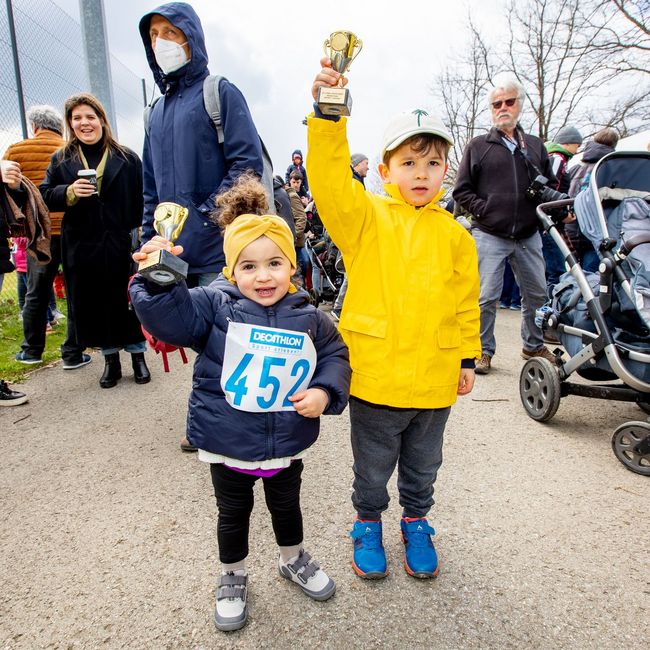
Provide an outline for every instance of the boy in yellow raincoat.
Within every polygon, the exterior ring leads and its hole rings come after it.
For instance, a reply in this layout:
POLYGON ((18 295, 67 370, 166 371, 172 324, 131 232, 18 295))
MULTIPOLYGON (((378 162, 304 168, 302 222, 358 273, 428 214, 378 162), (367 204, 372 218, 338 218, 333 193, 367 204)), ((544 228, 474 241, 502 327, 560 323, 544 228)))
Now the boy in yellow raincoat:
MULTIPOLYGON (((340 318, 339 330, 349 348, 352 371, 350 410, 354 478, 352 501, 357 514, 351 535, 354 541, 353 568, 363 578, 384 578, 388 572, 382 541, 381 513, 389 506, 388 481, 397 465, 399 500, 403 510, 400 527, 405 547, 404 567, 409 574, 421 578, 435 577, 440 569, 431 536, 436 533, 425 518, 433 503, 433 485, 442 460, 443 431, 456 396, 470 393, 474 382, 474 359, 481 354, 479 331, 479 280, 476 249, 470 234, 436 203, 442 196, 441 184, 447 169, 447 154, 454 141, 440 119, 421 110, 396 116, 389 124, 384 135, 379 171, 389 196, 372 195, 352 179, 345 118, 324 116, 314 103, 315 114, 308 118, 308 145, 307 168, 313 197, 329 234, 342 253, 348 277, 348 289, 340 318)), ((325 57, 311 91, 315 100, 319 87, 336 86, 340 76, 325 57)))

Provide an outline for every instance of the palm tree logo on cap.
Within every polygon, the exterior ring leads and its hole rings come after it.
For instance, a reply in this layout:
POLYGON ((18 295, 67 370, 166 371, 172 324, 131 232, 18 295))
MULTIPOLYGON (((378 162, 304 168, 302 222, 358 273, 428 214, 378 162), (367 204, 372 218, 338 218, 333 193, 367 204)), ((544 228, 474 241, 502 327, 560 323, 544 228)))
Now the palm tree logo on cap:
POLYGON ((417 116, 418 127, 422 126, 421 125, 421 117, 424 116, 428 116, 428 112, 424 110, 420 109, 416 109, 411 113, 417 116))

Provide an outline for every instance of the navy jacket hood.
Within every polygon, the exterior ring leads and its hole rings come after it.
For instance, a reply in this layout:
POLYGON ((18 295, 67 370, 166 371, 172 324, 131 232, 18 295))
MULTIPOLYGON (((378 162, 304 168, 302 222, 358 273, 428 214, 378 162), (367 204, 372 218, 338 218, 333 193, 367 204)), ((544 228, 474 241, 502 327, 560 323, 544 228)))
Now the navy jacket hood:
POLYGON ((207 68, 208 58, 202 26, 199 18, 194 9, 188 4, 180 2, 172 2, 160 6, 142 17, 139 27, 149 66, 154 74, 154 79, 163 95, 170 80, 185 77, 186 84, 190 85, 196 81, 205 78, 209 73, 207 68), (186 36, 192 59, 184 66, 178 70, 165 76, 156 61, 149 34, 149 30, 151 19, 154 14, 161 15, 176 27, 182 30, 186 36))
POLYGON ((582 157, 582 161, 586 163, 595 163, 608 154, 615 150, 613 147, 591 141, 585 147, 582 157))

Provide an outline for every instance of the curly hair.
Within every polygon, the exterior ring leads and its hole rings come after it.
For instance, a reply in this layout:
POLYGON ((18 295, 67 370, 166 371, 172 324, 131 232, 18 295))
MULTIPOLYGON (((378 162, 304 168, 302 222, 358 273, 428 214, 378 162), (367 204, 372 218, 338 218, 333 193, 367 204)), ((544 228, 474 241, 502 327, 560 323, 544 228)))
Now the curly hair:
POLYGON ((223 229, 242 214, 268 214, 269 204, 265 189, 257 177, 253 172, 248 171, 239 176, 231 188, 216 197, 216 209, 212 215, 212 219, 223 229))

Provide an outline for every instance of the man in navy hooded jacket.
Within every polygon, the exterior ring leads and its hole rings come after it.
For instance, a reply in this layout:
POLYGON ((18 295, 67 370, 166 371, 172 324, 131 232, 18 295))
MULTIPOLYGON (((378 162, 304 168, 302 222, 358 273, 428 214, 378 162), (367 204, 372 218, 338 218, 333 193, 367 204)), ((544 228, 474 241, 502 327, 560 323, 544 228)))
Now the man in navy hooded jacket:
POLYGON ((204 79, 209 75, 207 53, 200 19, 192 7, 187 3, 173 2, 161 6, 142 17, 139 27, 149 65, 163 97, 156 102, 149 115, 143 153, 144 207, 142 241, 146 242, 156 234, 153 228, 153 214, 158 202, 171 201, 188 208, 189 216, 176 243, 184 247, 182 257, 189 265, 188 286, 208 285, 225 266, 222 238, 219 228, 210 218, 216 195, 226 190, 243 171, 251 170, 261 177, 263 166, 260 140, 244 97, 234 85, 222 78, 219 85, 224 142, 219 144, 215 127, 205 108, 203 94, 204 79))

